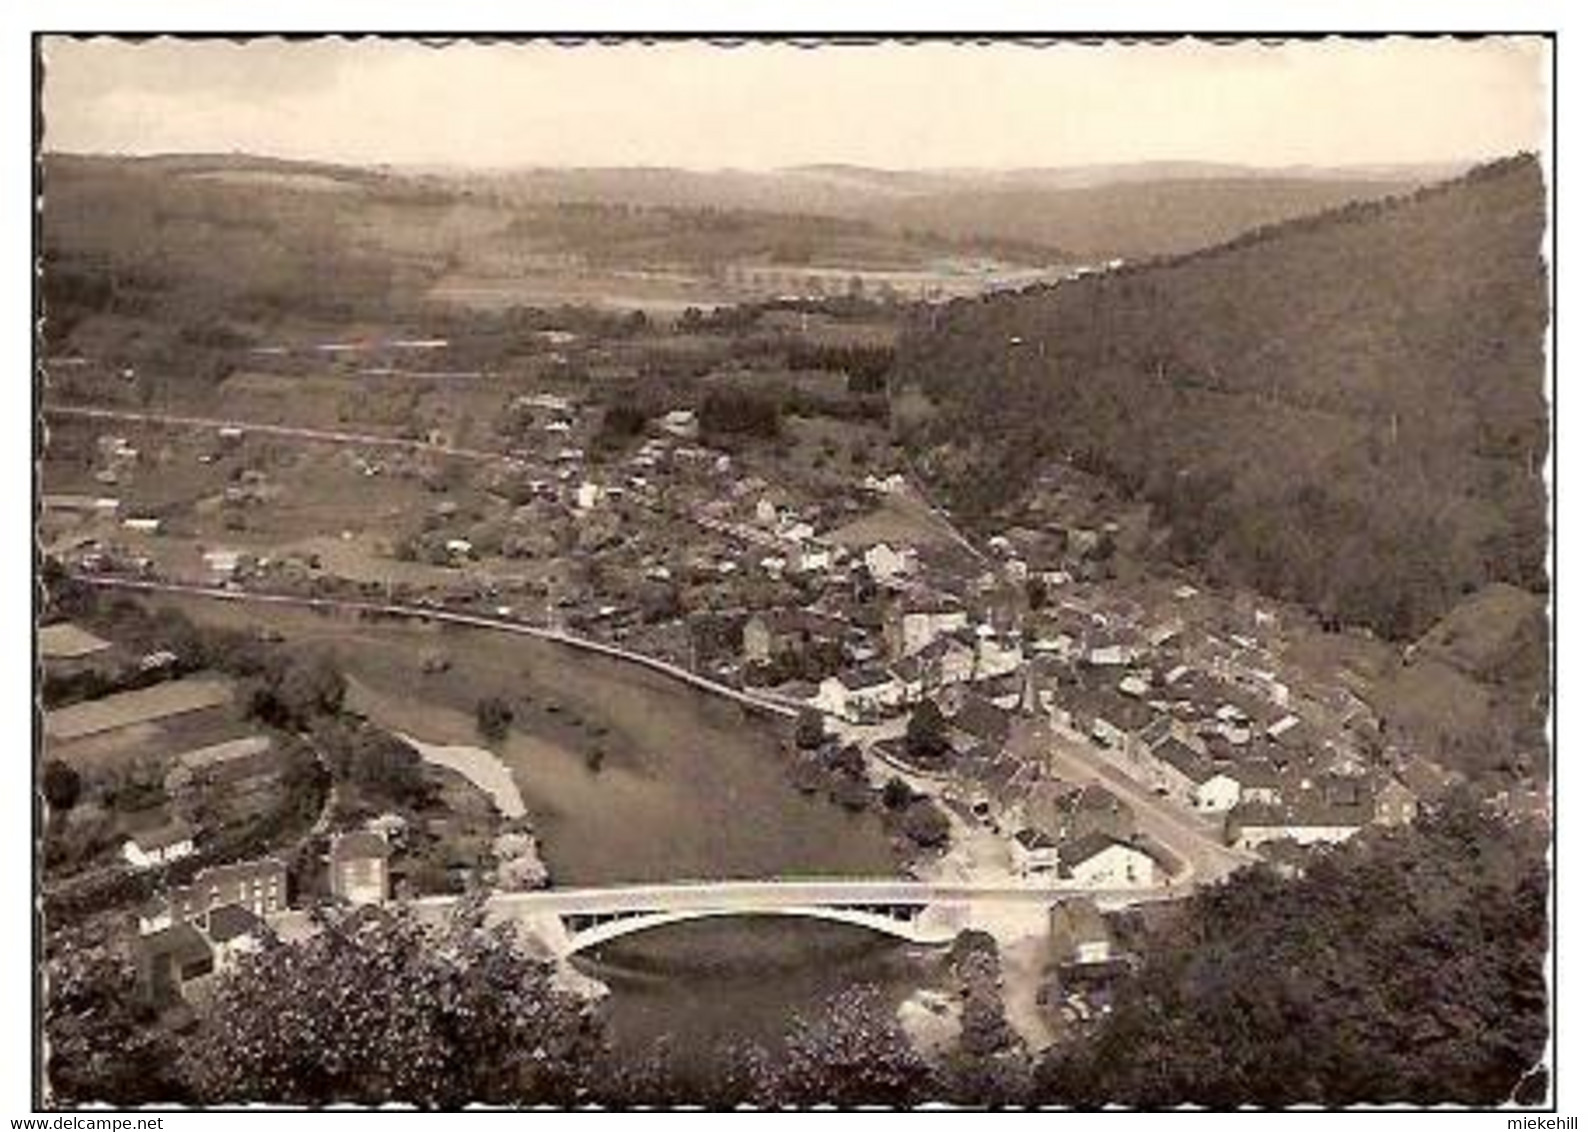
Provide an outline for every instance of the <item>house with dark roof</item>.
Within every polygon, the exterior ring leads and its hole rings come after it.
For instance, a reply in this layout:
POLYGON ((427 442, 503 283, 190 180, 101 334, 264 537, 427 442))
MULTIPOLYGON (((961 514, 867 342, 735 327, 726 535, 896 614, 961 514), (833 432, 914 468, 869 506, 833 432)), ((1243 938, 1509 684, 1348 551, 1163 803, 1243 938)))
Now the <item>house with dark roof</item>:
POLYGON ((1242 804, 1231 810, 1226 819, 1226 840, 1234 846, 1248 850, 1257 849, 1273 841, 1288 840, 1300 845, 1337 844, 1350 838, 1374 820, 1374 807, 1370 796, 1363 800, 1346 801, 1329 795, 1328 790, 1314 789, 1287 796, 1283 803, 1276 805, 1242 804))
POLYGON ((939 636, 910 658, 921 664, 926 688, 930 691, 959 684, 971 680, 976 672, 977 652, 974 638, 956 632, 939 636))
POLYGON ((1062 968, 1109 963, 1118 958, 1116 942, 1112 931, 1094 901, 1087 897, 1075 897, 1055 903, 1049 911, 1049 953, 1051 966, 1062 968))
POLYGON ((948 722, 951 730, 1001 751, 1009 739, 1013 725, 1013 718, 1009 712, 977 694, 967 693, 962 699, 957 711, 948 722))
POLYGON ((783 656, 812 649, 834 650, 841 647, 850 632, 848 623, 838 618, 800 609, 785 609, 753 614, 745 621, 742 632, 742 653, 745 664, 769 664, 783 656))
POLYGON ((1043 832, 1027 827, 1018 830, 1010 840, 1011 862, 1015 875, 1022 879, 1051 879, 1057 874, 1059 861, 1057 845, 1052 838, 1043 832))
POLYGON ((1282 800, 1282 790, 1279 772, 1272 763, 1260 758, 1249 758, 1231 765, 1228 772, 1240 785, 1239 804, 1278 805, 1282 800))
POLYGON ((1135 833, 1135 818, 1132 810, 1123 800, 1099 783, 1076 784, 1045 777, 1033 784, 1022 804, 1025 823, 1059 841, 1075 840, 1094 834, 1102 834, 1123 840, 1135 833))
POLYGON ((189 923, 174 925, 138 939, 135 949, 140 992, 146 1001, 157 1006, 166 1006, 186 999, 193 989, 214 973, 215 963, 212 947, 206 937, 189 923))
POLYGON ((231 968, 241 956, 258 951, 270 931, 263 920, 251 911, 236 904, 228 904, 211 910, 208 915, 204 933, 212 945, 216 972, 223 972, 231 968))
POLYGON ((1095 833, 1058 845, 1059 875, 1086 887, 1100 889, 1144 888, 1153 886, 1158 880, 1158 867, 1154 857, 1138 846, 1100 833, 1095 833))

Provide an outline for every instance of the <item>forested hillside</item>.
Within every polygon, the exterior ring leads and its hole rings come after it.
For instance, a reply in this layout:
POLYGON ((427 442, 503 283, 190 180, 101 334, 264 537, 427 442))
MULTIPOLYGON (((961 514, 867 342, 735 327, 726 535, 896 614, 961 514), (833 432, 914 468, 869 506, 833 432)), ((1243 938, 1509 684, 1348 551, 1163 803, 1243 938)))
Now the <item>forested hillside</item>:
POLYGON ((1550 1029, 1546 975, 1548 882, 1540 830, 1487 818, 1471 797, 1454 797, 1406 831, 1367 834, 1309 864, 1304 878, 1289 883, 1262 869, 1245 870, 1222 886, 1205 889, 1152 936, 1144 967, 1123 989, 1111 1014, 1089 1040, 1053 1049, 1039 1073, 1037 1094, 1044 1103, 1162 1107, 1188 1103, 1212 1107, 1369 1104, 1535 1104, 1545 1090, 1540 1067, 1550 1029))
POLYGON ((938 405, 935 423, 911 440, 972 523, 1019 498, 1035 472, 1056 460, 1105 473, 1129 496, 1150 502, 1172 558, 1402 640, 1423 632, 1467 593, 1490 581, 1543 590, 1547 502, 1539 471, 1549 442, 1542 337, 1547 325, 1547 283, 1540 251, 1546 202, 1537 160, 1519 156, 1394 201, 1359 204, 1254 232, 1208 251, 994 299, 962 302, 922 314, 900 343, 893 387, 919 386, 938 405))

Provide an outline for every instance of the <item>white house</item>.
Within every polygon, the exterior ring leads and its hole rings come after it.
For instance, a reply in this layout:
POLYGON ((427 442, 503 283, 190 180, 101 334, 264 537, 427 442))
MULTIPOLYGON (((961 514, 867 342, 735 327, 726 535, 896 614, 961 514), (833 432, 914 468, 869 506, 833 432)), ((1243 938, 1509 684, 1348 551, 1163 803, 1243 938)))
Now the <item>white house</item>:
POLYGON ((1121 667, 1133 664, 1137 656, 1135 648, 1123 643, 1109 643, 1096 645, 1086 653, 1086 662, 1095 667, 1121 667))
POLYGON ((122 846, 122 857, 133 867, 141 870, 162 866, 192 855, 195 851, 194 830, 185 821, 175 819, 160 827, 135 834, 127 839, 122 846))
POLYGON ((1240 803, 1242 796, 1242 785, 1235 776, 1221 770, 1211 770, 1192 786, 1190 793, 1191 804, 1201 813, 1226 813, 1240 803))
POLYGON ((912 549, 906 548, 896 551, 886 543, 879 543, 866 550, 863 560, 872 577, 879 582, 887 582, 907 575, 914 572, 916 565, 916 555, 912 549))
POLYGON ((360 831, 337 836, 333 842, 330 855, 331 890, 334 895, 356 905, 384 904, 389 894, 389 868, 390 848, 385 838, 373 832, 360 831))
POLYGON ((872 721, 903 703, 904 689, 895 676, 883 669, 871 668, 847 671, 821 681, 813 704, 827 714, 839 716, 855 723, 872 721))
POLYGON ((156 534, 160 532, 163 522, 157 517, 129 517, 124 519, 122 524, 125 529, 141 533, 156 534))
POLYGON ((578 487, 576 494, 576 507, 582 511, 587 511, 595 507, 602 497, 603 493, 601 487, 593 482, 585 481, 578 487))
POLYGON ((967 610, 950 601, 925 599, 906 599, 888 621, 885 634, 895 654, 900 657, 908 657, 920 652, 939 638, 966 626, 968 622, 967 610))
POLYGON ((833 565, 833 554, 831 548, 820 546, 804 546, 796 552, 795 562, 798 570, 804 573, 812 573, 830 570, 833 565))
POLYGON ((660 420, 660 427, 663 432, 681 439, 692 439, 698 435, 699 430, 698 421, 694 412, 685 408, 667 412, 660 420))
POLYGON ((1153 858, 1139 848, 1102 833, 1094 833, 1059 846, 1057 852, 1061 873, 1084 887, 1099 889, 1150 887, 1156 883, 1157 867, 1153 858))
POLYGON ((202 558, 211 574, 218 578, 224 579, 234 576, 240 567, 241 555, 238 551, 217 548, 204 552, 202 558))

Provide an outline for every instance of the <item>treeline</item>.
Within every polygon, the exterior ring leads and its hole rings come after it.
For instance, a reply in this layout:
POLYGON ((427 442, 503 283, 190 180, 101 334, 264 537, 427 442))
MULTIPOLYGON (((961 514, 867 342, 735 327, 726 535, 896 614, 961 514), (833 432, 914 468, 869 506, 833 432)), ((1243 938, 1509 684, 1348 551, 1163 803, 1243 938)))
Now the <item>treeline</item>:
POLYGON ((717 386, 708 391, 700 403, 698 417, 701 431, 708 436, 739 436, 773 440, 781 433, 781 409, 778 400, 758 392, 731 386, 717 386))
POLYGON ((791 369, 809 369, 843 373, 848 377, 848 388, 851 393, 872 394, 886 392, 887 376, 893 365, 894 353, 890 346, 832 345, 796 340, 786 350, 787 363, 791 369))
POLYGON ((1115 999, 1112 1011, 1091 1036, 1057 1047, 1038 1069, 1034 1094, 1044 1102, 1091 1108, 1110 1104, 1151 1108, 1190 1104, 1210 1107, 1374 1104, 1539 1104, 1545 1082, 1538 1069, 1551 1028, 1545 966, 1549 945, 1544 834, 1487 816, 1473 797, 1454 797, 1405 832, 1373 834, 1316 858, 1299 881, 1285 881, 1267 869, 1248 870, 1192 898, 1180 916, 1147 936, 1145 966, 1115 999))
POLYGON ((1543 186, 1536 160, 1519 157, 1403 200, 1362 204, 1244 237, 1225 247, 1015 295, 957 302, 917 318, 898 346, 895 382, 919 384, 941 409, 934 428, 917 439, 930 468, 934 449, 953 455, 949 494, 972 521, 1020 503, 1026 485, 1049 464, 1066 462, 1110 477, 1126 497, 1150 503, 1173 556, 1235 584, 1248 584, 1402 640, 1422 632, 1464 594, 1495 580, 1541 590, 1546 532, 1541 463, 1549 441, 1542 347, 1548 298, 1539 248, 1544 222, 1543 186))

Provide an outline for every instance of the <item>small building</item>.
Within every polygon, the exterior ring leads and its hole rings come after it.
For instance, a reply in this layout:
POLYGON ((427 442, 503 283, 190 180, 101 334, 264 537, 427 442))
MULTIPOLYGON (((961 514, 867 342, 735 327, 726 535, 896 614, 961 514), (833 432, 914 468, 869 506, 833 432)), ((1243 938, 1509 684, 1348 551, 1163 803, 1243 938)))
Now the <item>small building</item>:
POLYGON ((912 657, 921 664, 925 685, 929 691, 972 681, 976 673, 977 653, 974 643, 968 642, 956 635, 940 636, 912 657))
POLYGON ((215 960, 211 945, 202 933, 191 924, 182 923, 139 938, 136 947, 139 989, 145 1001, 160 1007, 187 999, 193 985, 214 974, 215 960))
POLYGON ((1419 807, 1417 795, 1406 785, 1394 776, 1388 776, 1378 787, 1374 795, 1374 823, 1386 826, 1407 825, 1417 817, 1419 807))
POLYGON ((997 752, 1002 750, 1008 742, 1013 728, 1013 717, 1006 711, 979 695, 968 692, 962 697, 958 710, 949 721, 950 730, 959 732, 971 740, 984 744, 997 752))
POLYGON ((1012 868, 1016 876, 1022 879, 1051 879, 1057 875, 1059 863, 1057 844, 1047 834, 1029 827, 1025 827, 1016 832, 1010 842, 1012 868))
POLYGON ((160 826, 133 834, 122 845, 122 856, 132 867, 142 870, 163 866, 192 855, 195 851, 194 837, 196 833, 190 824, 180 819, 173 819, 160 826))
POLYGON ((915 552, 909 548, 896 550, 886 543, 879 543, 864 551, 863 560, 866 568, 876 582, 887 583, 901 578, 916 571, 917 559, 915 552))
POLYGON ((333 841, 330 856, 330 885, 333 896, 357 905, 382 905, 387 901, 390 890, 389 862, 392 851, 385 838, 367 830, 338 835, 333 841))
POLYGON ((212 946, 215 970, 219 973, 230 969, 240 957, 260 949, 269 931, 262 919, 251 911, 236 904, 227 904, 209 911, 204 933, 212 946))
POLYGON ((752 615, 746 620, 742 634, 742 656, 747 664, 766 664, 791 653, 801 653, 814 648, 830 651, 839 647, 847 635, 849 627, 843 620, 804 610, 776 610, 752 615))
POLYGON ((199 784, 222 781, 233 782, 274 769, 276 761, 272 741, 267 735, 251 735, 183 752, 175 757, 164 781, 166 792, 173 796, 199 784))
POLYGON ((1282 800, 1282 790, 1278 770, 1271 764, 1257 759, 1250 759, 1234 765, 1229 772, 1240 785, 1239 804, 1277 806, 1282 800))
POLYGON ((1049 911, 1049 949, 1052 966, 1069 967, 1109 963, 1118 957, 1114 936, 1094 901, 1086 896, 1056 902, 1049 911))
POLYGON ((893 674, 881 668, 866 668, 847 671, 821 681, 814 703, 817 708, 829 714, 839 716, 853 723, 873 722, 899 706, 903 700, 903 688, 893 674))
POLYGON ((1033 783, 1022 805, 1026 822, 1059 842, 1079 839, 1094 834, 1102 834, 1121 840, 1128 838, 1135 830, 1134 812, 1123 800, 1100 783, 1073 784, 1046 777, 1033 783))
POLYGON ((235 576, 240 568, 242 556, 239 551, 217 548, 203 553, 202 557, 206 567, 214 578, 222 580, 229 579, 235 576))
POLYGON ((890 650, 896 658, 910 657, 921 651, 943 636, 965 627, 968 623, 968 612, 955 601, 947 598, 910 597, 896 604, 889 612, 884 625, 884 636, 890 650))
POLYGON ((691 440, 699 435, 699 426, 697 416, 692 410, 678 409, 667 413, 659 420, 659 428, 666 434, 682 439, 691 440))

